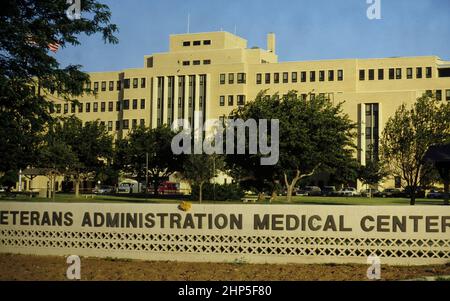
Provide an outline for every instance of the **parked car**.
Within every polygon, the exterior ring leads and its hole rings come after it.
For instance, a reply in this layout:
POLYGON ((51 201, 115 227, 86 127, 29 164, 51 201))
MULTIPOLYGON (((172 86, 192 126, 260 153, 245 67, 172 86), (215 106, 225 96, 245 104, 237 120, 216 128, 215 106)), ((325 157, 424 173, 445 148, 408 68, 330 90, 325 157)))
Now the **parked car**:
POLYGON ((2 193, 6 192, 6 187, 4 187, 0 186, 0 193, 2 193))
POLYGON ((360 196, 360 193, 356 190, 358 189, 351 187, 347 187, 349 188, 345 188, 338 192, 339 197, 340 196, 347 197, 353 197, 360 196))
POLYGON ((110 194, 115 192, 115 187, 112 186, 102 185, 94 188, 94 194, 110 194))
POLYGON ((396 198, 405 197, 405 195, 400 189, 394 188, 390 188, 386 189, 381 192, 376 193, 374 196, 376 197, 387 198, 396 198))
MULTIPOLYGON (((422 187, 418 186, 416 192, 416 198, 425 198, 426 196, 426 190, 422 187)), ((412 188, 408 186, 404 189, 405 198, 406 197, 410 198, 411 196, 411 194, 412 188)))
POLYGON ((304 189, 306 197, 307 196, 321 196, 322 194, 322 189, 316 186, 308 186, 304 189))
POLYGON ((440 189, 433 189, 428 192, 427 197, 429 199, 443 199, 445 198, 445 194, 444 190, 440 189))
POLYGON ((334 186, 325 186, 322 190, 322 195, 325 196, 329 197, 330 196, 335 196, 336 194, 336 187, 334 186))
POLYGON ((379 194, 379 191, 377 189, 362 189, 360 193, 362 197, 363 197, 376 196, 374 195, 379 194))

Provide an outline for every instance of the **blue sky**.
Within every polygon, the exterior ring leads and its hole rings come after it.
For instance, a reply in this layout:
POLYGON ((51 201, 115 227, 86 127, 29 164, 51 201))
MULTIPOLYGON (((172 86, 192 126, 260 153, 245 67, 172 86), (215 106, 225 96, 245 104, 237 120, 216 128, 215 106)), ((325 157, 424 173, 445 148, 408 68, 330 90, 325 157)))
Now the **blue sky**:
POLYGON ((400 56, 436 55, 450 61, 450 0, 381 0, 381 20, 369 20, 366 15, 366 11, 369 6, 365 0, 173 0, 98 0, 110 6, 112 13, 112 22, 118 25, 120 31, 117 35, 120 41, 118 45, 105 45, 99 35, 81 38, 82 45, 77 47, 68 47, 60 50, 56 56, 63 66, 70 64, 81 64, 86 71, 114 71, 129 68, 142 68, 144 55, 168 51, 169 34, 183 33, 187 32, 187 14, 191 16, 190 32, 202 32, 224 30, 233 33, 237 27, 237 34, 247 39, 250 47, 255 46, 266 47, 266 33, 275 32, 277 36, 277 51, 280 61, 294 61, 351 58, 372 58, 400 56))

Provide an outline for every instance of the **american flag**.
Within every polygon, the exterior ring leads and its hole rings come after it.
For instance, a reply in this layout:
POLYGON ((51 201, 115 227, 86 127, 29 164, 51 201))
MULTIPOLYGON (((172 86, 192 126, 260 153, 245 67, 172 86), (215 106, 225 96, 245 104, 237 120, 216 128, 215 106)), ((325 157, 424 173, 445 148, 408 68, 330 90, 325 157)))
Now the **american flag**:
MULTIPOLYGON (((52 43, 50 43, 47 45, 48 49, 54 53, 57 53, 61 45, 56 41, 52 43)), ((32 37, 31 36, 27 38, 27 40, 28 44, 32 46, 36 46, 37 47, 38 45, 32 37)))

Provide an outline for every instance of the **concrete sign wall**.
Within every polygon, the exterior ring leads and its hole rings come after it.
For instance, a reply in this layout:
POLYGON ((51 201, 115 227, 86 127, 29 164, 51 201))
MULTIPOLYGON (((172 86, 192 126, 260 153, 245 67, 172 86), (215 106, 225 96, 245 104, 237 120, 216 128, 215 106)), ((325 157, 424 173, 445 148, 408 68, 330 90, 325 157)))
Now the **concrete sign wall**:
POLYGON ((180 211, 176 205, 94 204, 14 203, 0 203, 0 252, 43 255, 71 255, 133 259, 208 262, 289 263, 357 263, 366 264, 368 257, 374 255, 380 257, 383 264, 414 265, 450 263, 450 208, 434 206, 399 207, 270 205, 194 205, 189 212, 180 211))

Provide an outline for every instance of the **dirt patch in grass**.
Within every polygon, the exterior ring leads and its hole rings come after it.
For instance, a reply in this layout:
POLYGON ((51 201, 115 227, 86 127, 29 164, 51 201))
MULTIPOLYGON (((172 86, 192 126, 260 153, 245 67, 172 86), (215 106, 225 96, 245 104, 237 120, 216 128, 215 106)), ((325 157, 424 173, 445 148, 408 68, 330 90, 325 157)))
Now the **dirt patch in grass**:
MULTIPOLYGON (((367 280, 366 274, 368 266, 360 265, 259 265, 237 264, 197 263, 132 261, 123 260, 87 258, 81 258, 81 274, 82 280, 90 281, 94 280, 103 281, 125 281, 129 280, 138 281, 261 281, 312 281, 316 280, 347 281, 362 281, 367 280)), ((30 256, 2 254, 0 258, 0 280, 19 280, 30 281, 35 280, 42 281, 46 280, 59 281, 66 280, 66 271, 68 266, 64 257, 37 256, 30 256)), ((429 276, 439 276, 450 275, 450 264, 445 265, 413 267, 382 266, 382 280, 403 280, 414 279, 429 276)))

